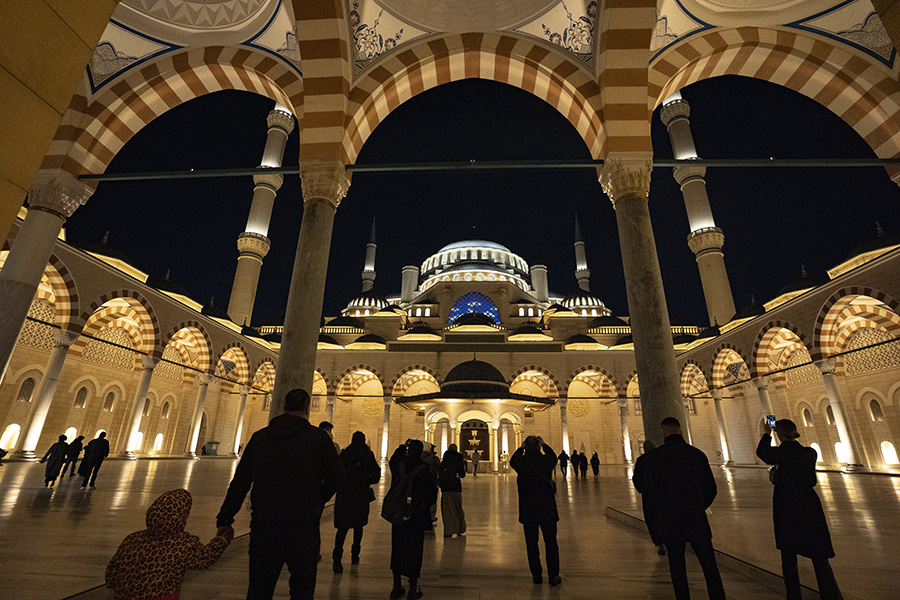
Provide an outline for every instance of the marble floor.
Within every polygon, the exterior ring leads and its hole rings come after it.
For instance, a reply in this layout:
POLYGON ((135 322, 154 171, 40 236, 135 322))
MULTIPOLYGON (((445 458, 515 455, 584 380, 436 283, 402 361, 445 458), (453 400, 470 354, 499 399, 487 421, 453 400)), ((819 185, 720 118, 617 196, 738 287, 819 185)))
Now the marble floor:
MULTIPOLYGON (((443 539, 439 522, 436 535, 426 539, 422 586, 427 598, 503 599, 508 598, 582 598, 665 599, 673 597, 665 558, 658 557, 646 534, 605 516, 606 505, 639 516, 639 498, 629 483, 627 468, 602 466, 599 478, 558 480, 559 526, 563 584, 556 588, 532 585, 525 561, 521 529, 517 522, 515 475, 483 475, 465 478, 463 495, 469 530, 464 538, 443 539)), ((126 534, 142 528, 146 508, 159 493, 181 486, 191 490, 195 502, 187 530, 207 539, 215 533, 214 518, 236 463, 234 459, 107 461, 102 467, 95 492, 79 490, 78 479, 66 479, 50 490, 42 487, 43 465, 11 462, 0 468, 0 599, 110 598, 108 590, 101 588, 104 566, 126 534)), ((822 473, 818 490, 826 507, 837 554, 832 564, 847 599, 897 598, 896 584, 900 578, 900 477, 822 473)), ((720 492, 710 514, 716 548, 770 571, 780 572, 771 523, 771 488, 763 469, 745 469, 715 470, 720 492)), ((323 520, 323 553, 326 557, 319 569, 317 598, 386 598, 391 585, 389 570, 390 525, 376 516, 376 502, 365 535, 360 565, 351 567, 345 560, 345 573, 335 576, 328 559, 334 531, 328 510, 323 520)), ((208 571, 188 574, 181 598, 243 598, 246 582, 247 538, 238 536, 218 564, 208 571)), ((784 596, 747 576, 722 569, 727 595, 734 599, 776 599, 784 596)), ((706 597, 702 575, 696 561, 688 557, 689 575, 696 598, 706 597)), ((248 532, 249 514, 246 503, 235 525, 239 536, 248 532)), ((801 559, 803 583, 815 587, 811 567, 801 559)), ((287 573, 283 574, 277 592, 287 598, 287 573)), ((385 480, 376 492, 379 498, 385 493, 385 480)))

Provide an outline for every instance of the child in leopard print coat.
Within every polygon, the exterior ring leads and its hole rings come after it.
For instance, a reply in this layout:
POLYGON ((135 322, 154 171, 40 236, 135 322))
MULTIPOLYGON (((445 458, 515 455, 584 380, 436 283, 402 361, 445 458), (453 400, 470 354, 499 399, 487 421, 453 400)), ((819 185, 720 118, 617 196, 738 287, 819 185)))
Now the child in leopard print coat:
POLYGON ((213 565, 220 557, 231 540, 223 536, 217 536, 204 546, 198 537, 184 531, 192 503, 192 497, 186 489, 176 489, 163 494, 155 500, 148 510, 146 518, 147 529, 129 534, 122 543, 108 565, 106 571, 106 584, 115 589, 114 596, 116 600, 158 599, 177 600, 186 569, 206 569, 213 565))

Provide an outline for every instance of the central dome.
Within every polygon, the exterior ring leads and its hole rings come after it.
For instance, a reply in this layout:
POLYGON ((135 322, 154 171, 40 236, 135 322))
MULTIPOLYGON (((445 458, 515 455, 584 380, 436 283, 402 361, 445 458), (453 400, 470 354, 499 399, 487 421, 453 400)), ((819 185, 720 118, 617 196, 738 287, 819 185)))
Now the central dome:
POLYGON ((467 248, 489 248, 501 250, 507 252, 511 252, 508 248, 500 244, 483 240, 463 240, 465 241, 460 241, 449 244, 443 247, 439 252, 443 252, 449 250, 467 248))
POLYGON ((520 257, 501 244, 483 240, 465 240, 448 244, 424 261, 420 268, 419 287, 423 291, 441 281, 447 282, 458 281, 510 282, 525 291, 530 291, 531 285, 529 265, 520 257))

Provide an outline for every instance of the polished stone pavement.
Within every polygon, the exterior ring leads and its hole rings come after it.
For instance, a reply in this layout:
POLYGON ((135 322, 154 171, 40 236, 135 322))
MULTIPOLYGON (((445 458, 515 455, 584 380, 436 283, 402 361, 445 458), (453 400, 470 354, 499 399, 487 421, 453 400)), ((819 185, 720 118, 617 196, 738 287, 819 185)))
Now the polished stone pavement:
MULTIPOLYGON (((533 585, 525 561, 523 537, 517 519, 515 475, 486 475, 465 478, 463 495, 469 529, 464 538, 443 539, 439 522, 436 535, 426 539, 422 586, 427 598, 561 598, 667 599, 673 597, 665 558, 658 557, 646 534, 604 516, 606 505, 639 516, 639 497, 631 487, 625 467, 603 466, 599 478, 558 480, 559 526, 563 584, 557 588, 533 585)), ((162 491, 185 486, 195 497, 188 530, 208 540, 215 532, 214 518, 236 463, 235 459, 209 458, 197 461, 177 460, 107 461, 100 472, 96 491, 80 491, 77 479, 66 479, 50 490, 42 487, 43 465, 9 462, 0 469, 0 598, 110 598, 109 591, 101 588, 104 566, 126 534, 142 528, 146 508, 162 491)), ((838 558, 832 562, 839 582, 847 599, 897 598, 900 570, 900 477, 821 473, 819 491, 827 510, 838 558)), ((763 469, 715 469, 720 491, 710 516, 716 548, 775 573, 781 570, 770 521, 771 488, 763 469)), ((319 570, 317 598, 386 598, 391 584, 389 569, 390 526, 375 515, 380 504, 376 501, 364 537, 361 565, 351 567, 347 559, 343 575, 333 575, 329 558, 334 531, 327 511, 322 527, 324 560, 319 570)), ((243 598, 246 582, 246 539, 237 538, 219 563, 207 572, 189 573, 181 598, 243 598)), ((740 599, 784 597, 748 576, 722 569, 728 598, 740 599)), ((689 574, 696 599, 707 596, 697 561, 688 557, 689 574)), ((249 521, 248 501, 236 521, 237 534, 247 533, 249 521)), ((809 561, 801 559, 803 583, 816 587, 809 561)), ((287 571, 279 582, 278 594, 287 597, 287 571)), ((386 490, 384 479, 376 491, 380 499, 386 490)))

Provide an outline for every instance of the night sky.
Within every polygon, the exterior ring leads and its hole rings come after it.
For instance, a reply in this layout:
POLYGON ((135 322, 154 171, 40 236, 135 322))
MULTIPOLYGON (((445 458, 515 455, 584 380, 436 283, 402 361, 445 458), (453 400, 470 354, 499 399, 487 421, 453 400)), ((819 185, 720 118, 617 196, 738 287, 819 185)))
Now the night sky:
MULTIPOLYGON (((532 264, 547 264, 551 291, 565 296, 575 288, 573 238, 576 212, 585 238, 592 288, 617 315, 628 315, 614 211, 591 170, 357 174, 336 215, 325 297, 325 316, 335 316, 360 290, 365 247, 372 218, 377 222, 376 292, 399 296, 401 267, 420 263, 448 243, 465 239, 484 239, 503 244, 532 264)), ((725 258, 737 308, 772 299, 805 268, 810 276, 826 278, 825 270, 844 260, 854 248, 875 236, 876 219, 888 234, 900 234, 900 191, 883 169, 708 169, 707 186, 715 222, 726 232, 725 258)), ((236 237, 244 230, 252 195, 252 180, 243 178, 101 183, 94 197, 67 222, 68 241, 74 245, 99 241, 108 230, 110 246, 126 254, 134 265, 158 278, 171 270, 171 278, 199 302, 226 309, 236 262, 236 237)), ((586 146, 566 119, 542 100, 513 87, 484 80, 464 80, 422 93, 399 107, 371 134, 358 159, 359 164, 446 161, 591 159, 586 146)), ((697 151, 703 158, 873 158, 873 152, 849 126, 816 102, 779 86, 752 79, 730 76, 703 81, 681 91, 691 106, 691 123, 697 151)), ((262 157, 271 100, 247 93, 228 91, 203 96, 165 114, 138 133, 114 159, 107 172, 120 172, 255 167, 262 157)), ((687 245, 688 223, 681 194, 669 167, 653 171, 650 206, 672 324, 707 324, 707 315, 695 260, 687 245)), ((277 197, 269 233, 273 245, 262 270, 252 325, 282 323, 302 211, 299 178, 288 175, 277 197)), ((672 158, 671 145, 657 112, 651 124, 655 157, 672 158)), ((283 165, 297 165, 298 132, 289 138, 283 165)))

